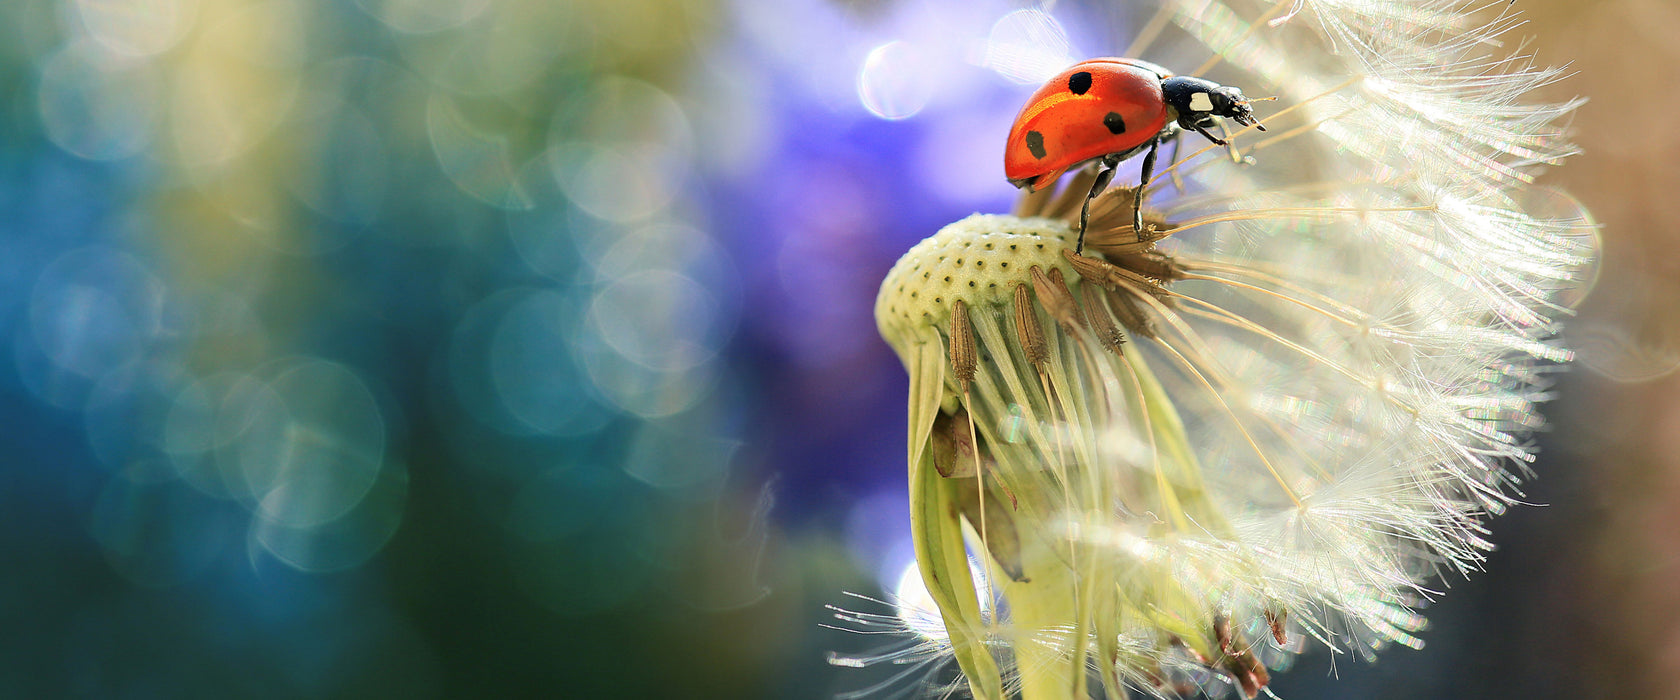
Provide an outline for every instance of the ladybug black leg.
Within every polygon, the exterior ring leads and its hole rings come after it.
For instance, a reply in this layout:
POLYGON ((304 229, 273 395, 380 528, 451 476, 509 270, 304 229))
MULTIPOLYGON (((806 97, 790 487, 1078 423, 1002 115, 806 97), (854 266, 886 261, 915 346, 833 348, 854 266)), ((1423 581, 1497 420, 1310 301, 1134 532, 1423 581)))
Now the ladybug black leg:
POLYGON ((1097 176, 1093 182, 1082 208, 1080 219, 1079 237, 1076 246, 1076 254, 1082 254, 1083 241, 1088 223, 1090 203, 1106 187, 1113 177, 1116 164, 1104 159, 1099 167, 1100 169, 1097 176))
POLYGON ((1226 146, 1229 144, 1224 140, 1215 136, 1200 124, 1192 124, 1191 127, 1210 141, 1216 145, 1222 146, 1226 146))
POLYGON ((1141 241, 1144 230, 1141 215, 1141 203, 1144 197, 1144 192, 1152 177, 1160 141, 1158 139, 1151 144, 1150 149, 1146 155, 1142 164, 1140 182, 1134 193, 1134 234, 1141 241))

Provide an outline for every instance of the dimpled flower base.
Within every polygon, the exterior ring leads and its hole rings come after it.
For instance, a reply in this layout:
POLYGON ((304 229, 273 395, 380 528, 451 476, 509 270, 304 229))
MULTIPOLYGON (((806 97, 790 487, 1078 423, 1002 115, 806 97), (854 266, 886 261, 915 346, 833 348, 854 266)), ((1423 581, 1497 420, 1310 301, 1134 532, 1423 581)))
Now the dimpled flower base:
POLYGON ((878 294, 875 311, 878 328, 886 339, 896 346, 908 338, 916 326, 943 327, 948 323, 951 305, 959 299, 972 307, 1009 304, 1016 286, 1029 279, 1027 271, 1036 265, 1046 272, 1060 267, 1066 277, 1077 279, 1073 269, 1063 255, 1063 250, 1071 250, 1077 234, 1066 222, 1052 219, 976 214, 951 224, 909 250, 891 269, 878 294))

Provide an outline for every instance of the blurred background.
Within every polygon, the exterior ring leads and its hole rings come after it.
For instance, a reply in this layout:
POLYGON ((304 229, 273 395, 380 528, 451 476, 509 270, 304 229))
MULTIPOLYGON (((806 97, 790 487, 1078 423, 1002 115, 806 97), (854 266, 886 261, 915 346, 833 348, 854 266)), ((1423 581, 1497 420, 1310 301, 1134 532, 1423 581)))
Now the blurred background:
MULTIPOLYGON (((905 373, 873 329, 874 288, 899 254, 949 220, 1011 206, 995 148, 1036 77, 1083 56, 1120 53, 1154 8, 1106 2, 1043 7, 993 0, 10 0, 0 6, 0 698, 538 697, 823 698, 884 682, 901 668, 833 668, 826 655, 880 649, 887 640, 825 629, 829 604, 868 608, 842 591, 882 597, 910 564, 903 456, 905 373)), ((1539 60, 1579 71, 1535 99, 1591 98, 1573 122, 1585 153, 1542 179, 1582 199, 1604 225, 1603 279, 1567 335, 1582 359, 1560 382, 1527 507, 1492 522, 1496 551, 1482 576, 1449 582, 1422 651, 1393 650, 1373 665, 1308 655, 1272 686, 1282 698, 1680 698, 1680 255, 1680 128, 1680 9, 1670 0, 1520 0, 1539 60)))

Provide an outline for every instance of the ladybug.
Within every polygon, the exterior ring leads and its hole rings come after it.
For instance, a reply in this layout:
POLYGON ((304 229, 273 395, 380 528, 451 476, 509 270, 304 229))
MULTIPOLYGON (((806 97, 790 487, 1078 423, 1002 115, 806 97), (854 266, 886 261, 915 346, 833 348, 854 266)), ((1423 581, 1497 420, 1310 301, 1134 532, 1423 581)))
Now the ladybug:
POLYGON ((1077 252, 1081 252, 1091 202, 1108 184, 1118 163, 1146 151, 1134 204, 1134 230, 1142 231, 1141 196, 1152 175, 1160 142, 1192 129, 1219 146, 1228 144, 1208 131, 1217 115, 1265 131, 1255 118, 1250 103, 1241 90, 1196 77, 1176 76, 1161 66, 1131 58, 1095 58, 1076 64, 1053 78, 1033 94, 1013 123, 1005 149, 1005 175, 1013 185, 1033 192, 1050 185, 1069 169, 1094 162, 1100 169, 1082 208, 1077 252))

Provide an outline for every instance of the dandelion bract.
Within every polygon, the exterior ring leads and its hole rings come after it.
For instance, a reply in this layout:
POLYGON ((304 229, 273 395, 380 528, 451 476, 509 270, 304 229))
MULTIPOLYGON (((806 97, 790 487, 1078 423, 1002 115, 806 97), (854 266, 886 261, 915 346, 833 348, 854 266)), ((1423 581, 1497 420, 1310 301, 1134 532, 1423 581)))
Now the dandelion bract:
MULTIPOLYGON (((1171 696, 1233 688, 1254 698, 1295 651, 1311 646, 1367 657, 1387 644, 1422 646, 1420 608, 1437 576, 1470 573, 1491 547, 1481 522, 1518 500, 1551 373, 1570 353, 1549 340, 1587 285, 1597 247, 1587 216, 1563 194, 1531 184, 1538 172, 1571 154, 1562 123, 1576 104, 1534 104, 1526 95, 1562 74, 1535 66, 1512 39, 1521 22, 1505 3, 1292 0, 1276 3, 1169 1, 1136 41, 1142 57, 1281 97, 1260 115, 1270 131, 1235 130, 1229 151, 1190 143, 1144 193, 1144 229, 1133 230, 1131 191, 1116 187, 1093 202, 1085 255, 1073 254, 1079 208, 1092 174, 1073 174, 1060 190, 1027 195, 1013 215, 977 215, 949 225, 908 252, 887 276, 876 303, 877 325, 910 372, 908 453, 913 533, 922 580, 944 626, 938 635, 922 630, 913 659, 954 658, 976 698, 1171 696)), ((859 624, 888 625, 889 617, 853 616, 859 624)))

